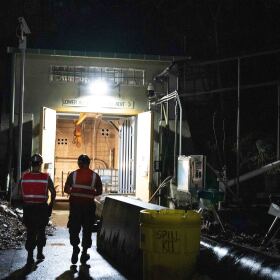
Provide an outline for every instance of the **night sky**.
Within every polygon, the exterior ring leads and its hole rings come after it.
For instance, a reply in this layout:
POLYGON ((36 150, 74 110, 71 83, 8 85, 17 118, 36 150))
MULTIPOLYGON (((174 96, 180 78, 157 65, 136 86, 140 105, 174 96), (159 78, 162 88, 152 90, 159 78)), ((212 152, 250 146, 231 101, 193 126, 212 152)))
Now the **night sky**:
MULTIPOLYGON (((278 49, 280 49, 280 0, 188 0, 182 1, 150 0, 10 0, 1 2, 0 17, 1 30, 0 35, 0 76, 1 110, 7 113, 10 88, 10 59, 6 52, 7 46, 18 47, 18 41, 16 35, 18 17, 23 16, 28 24, 32 34, 28 36, 27 48, 56 49, 118 53, 132 53, 166 55, 184 55, 192 57, 192 61, 222 58, 278 49)), ((255 147, 255 141, 270 135, 275 139, 276 115, 276 87, 253 90, 242 93, 242 123, 241 132, 243 139, 251 139, 246 147, 255 147)), ((199 107, 195 110, 197 104, 188 104, 193 111, 190 115, 189 120, 193 117, 192 134, 201 148, 205 143, 209 145, 208 150, 215 145, 213 138, 212 121, 215 114, 220 115, 219 127, 222 127, 222 122, 225 118, 228 131, 227 137, 232 140, 229 144, 229 150, 233 152, 235 139, 236 102, 234 93, 220 97, 220 106, 217 98, 212 100, 212 108, 208 102, 204 108, 199 107), (205 113, 205 125, 197 124, 196 120, 202 120, 201 112, 205 113)), ((265 57, 248 61, 248 65, 243 63, 241 71, 242 79, 242 84, 251 84, 278 79, 280 75, 280 56, 265 57)), ((230 81, 236 85, 236 64, 221 70, 223 75, 227 74, 230 81)), ((220 130, 221 136, 224 131, 220 130)), ((225 87, 225 78, 223 82, 225 87)))
POLYGON ((65 49, 110 52, 120 52, 177 55, 185 54, 200 59, 206 59, 275 48, 280 47, 280 26, 279 22, 280 2, 276 0, 190 0, 186 1, 146 0, 133 1, 129 0, 75 0, 12 0, 3 2, 0 14, 1 26, 0 38, 2 46, 8 45, 17 46, 17 40, 15 34, 18 16, 24 16, 32 32, 28 39, 28 47, 35 48, 65 49))

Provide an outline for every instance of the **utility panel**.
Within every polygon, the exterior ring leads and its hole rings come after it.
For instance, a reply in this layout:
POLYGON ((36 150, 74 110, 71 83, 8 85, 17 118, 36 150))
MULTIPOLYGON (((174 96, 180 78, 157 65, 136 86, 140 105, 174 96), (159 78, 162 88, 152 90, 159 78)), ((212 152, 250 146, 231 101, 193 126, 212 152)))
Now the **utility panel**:
POLYGON ((206 166, 206 156, 202 155, 192 155, 188 156, 179 156, 178 159, 177 177, 178 183, 178 191, 188 192, 189 193, 196 194, 196 192, 205 188, 206 166))

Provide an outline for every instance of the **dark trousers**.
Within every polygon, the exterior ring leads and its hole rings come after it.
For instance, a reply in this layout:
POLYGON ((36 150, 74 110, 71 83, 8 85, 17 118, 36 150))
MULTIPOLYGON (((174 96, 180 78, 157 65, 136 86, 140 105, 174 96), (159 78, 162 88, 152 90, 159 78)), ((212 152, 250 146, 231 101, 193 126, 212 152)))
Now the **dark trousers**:
POLYGON ((70 244, 73 246, 78 246, 80 242, 79 234, 81 230, 81 228, 83 229, 82 236, 82 246, 85 250, 91 247, 92 243, 91 235, 92 235, 94 223, 95 223, 95 211, 96 207, 95 203, 88 204, 82 205, 84 204, 78 204, 70 203, 70 211, 68 225, 70 237, 70 244))
POLYGON ((48 208, 47 204, 31 204, 27 205, 24 205, 23 212, 23 223, 25 224, 27 231, 27 237, 25 245, 26 250, 29 251, 34 250, 36 246, 40 248, 44 247, 46 244, 46 240, 45 229, 47 225, 49 220, 48 213, 48 208))

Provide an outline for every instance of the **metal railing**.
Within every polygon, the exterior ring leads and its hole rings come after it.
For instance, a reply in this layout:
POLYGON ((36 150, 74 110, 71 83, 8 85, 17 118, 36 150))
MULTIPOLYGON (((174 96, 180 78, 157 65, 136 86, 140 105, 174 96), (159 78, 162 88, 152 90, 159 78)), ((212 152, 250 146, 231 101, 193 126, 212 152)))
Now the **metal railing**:
POLYGON ((118 178, 118 169, 95 169, 94 171, 98 173, 100 176, 102 181, 103 187, 103 193, 118 193, 118 187, 119 183, 118 178))

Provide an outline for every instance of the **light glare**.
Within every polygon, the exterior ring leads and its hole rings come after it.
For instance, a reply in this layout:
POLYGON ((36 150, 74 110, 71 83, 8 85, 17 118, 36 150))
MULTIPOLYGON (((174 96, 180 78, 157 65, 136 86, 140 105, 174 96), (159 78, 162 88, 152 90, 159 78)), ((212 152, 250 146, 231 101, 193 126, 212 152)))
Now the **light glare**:
POLYGON ((108 85, 105 80, 99 80, 101 79, 93 81, 89 84, 89 90, 91 94, 103 94, 107 93, 108 89, 108 85))

